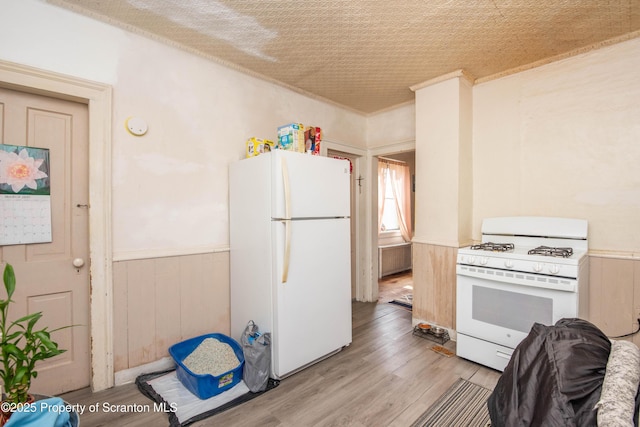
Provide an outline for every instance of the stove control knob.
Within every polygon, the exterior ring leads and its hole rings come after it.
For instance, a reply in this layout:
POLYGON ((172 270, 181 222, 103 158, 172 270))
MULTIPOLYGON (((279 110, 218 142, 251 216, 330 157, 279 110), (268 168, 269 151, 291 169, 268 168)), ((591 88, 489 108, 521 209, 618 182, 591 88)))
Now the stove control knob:
POLYGON ((470 256, 469 259, 469 263, 471 264, 475 264, 476 260, 476 257, 474 256, 470 256))
POLYGON ((479 261, 482 266, 483 264, 483 266, 487 264, 489 260, 489 258, 485 257, 480 258, 480 261, 479 261))
POLYGON ((533 266, 533 270, 536 272, 541 272, 543 269, 543 264, 539 263, 535 263, 533 266))
POLYGON ((558 274, 560 270, 560 267, 557 265, 550 265, 549 268, 549 272, 552 274, 558 274))
POLYGON ((505 260, 505 264, 504 262, 505 267, 510 269, 514 267, 513 261, 511 260, 505 260))

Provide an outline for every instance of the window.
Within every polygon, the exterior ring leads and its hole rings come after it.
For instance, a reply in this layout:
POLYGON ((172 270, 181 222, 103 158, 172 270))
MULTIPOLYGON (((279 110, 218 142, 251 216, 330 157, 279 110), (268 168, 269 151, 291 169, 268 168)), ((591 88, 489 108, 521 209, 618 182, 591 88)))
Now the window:
POLYGON ((384 169, 385 193, 384 197, 385 199, 382 217, 382 223, 379 231, 388 231, 399 230, 398 217, 393 191, 393 187, 391 182, 392 174, 390 168, 384 169))
POLYGON ((411 215, 410 186, 410 178, 409 167, 403 162, 398 162, 387 160, 379 160, 378 165, 378 225, 379 233, 398 230, 404 241, 409 242, 412 238, 411 215))

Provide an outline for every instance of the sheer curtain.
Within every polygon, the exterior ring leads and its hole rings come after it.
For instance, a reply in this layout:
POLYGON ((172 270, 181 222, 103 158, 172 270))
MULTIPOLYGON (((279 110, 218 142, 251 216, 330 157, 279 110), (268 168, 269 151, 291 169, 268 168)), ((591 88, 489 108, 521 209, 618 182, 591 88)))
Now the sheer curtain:
POLYGON ((405 241, 410 242, 412 238, 410 189, 410 174, 409 167, 405 165, 390 163, 388 166, 391 173, 391 183, 398 216, 398 221, 401 234, 405 241))
POLYGON ((387 163, 381 162, 383 161, 378 161, 378 233, 380 234, 381 230, 385 203, 386 185, 385 173, 387 168, 387 163))
POLYGON ((410 187, 410 180, 411 180, 409 168, 407 165, 390 162, 378 161, 378 229, 380 233, 382 215, 384 211, 386 185, 390 185, 392 190, 400 231, 402 236, 405 241, 410 242, 412 238, 410 187), (386 183, 385 177, 385 173, 388 168, 391 182, 386 183))

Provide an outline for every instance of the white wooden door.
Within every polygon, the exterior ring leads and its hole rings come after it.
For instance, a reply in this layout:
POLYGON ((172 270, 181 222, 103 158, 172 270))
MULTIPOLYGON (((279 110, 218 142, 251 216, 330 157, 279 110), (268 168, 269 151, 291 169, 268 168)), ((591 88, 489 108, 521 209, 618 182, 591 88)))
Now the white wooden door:
MULTIPOLYGON (((14 265, 16 276, 16 289, 13 298, 16 303, 12 307, 11 317, 15 319, 28 313, 43 311, 43 317, 40 322, 51 329, 71 324, 80 326, 55 332, 52 337, 66 352, 54 358, 39 362, 36 366, 38 376, 32 383, 32 393, 55 395, 90 385, 90 299, 88 213, 88 108, 85 104, 0 88, 0 143, 49 149, 51 201, 52 241, 48 243, 0 246, 0 261, 14 265), (84 260, 84 265, 78 268, 73 265, 74 259, 84 260)), ((3 286, 0 292, 6 296, 3 286)))

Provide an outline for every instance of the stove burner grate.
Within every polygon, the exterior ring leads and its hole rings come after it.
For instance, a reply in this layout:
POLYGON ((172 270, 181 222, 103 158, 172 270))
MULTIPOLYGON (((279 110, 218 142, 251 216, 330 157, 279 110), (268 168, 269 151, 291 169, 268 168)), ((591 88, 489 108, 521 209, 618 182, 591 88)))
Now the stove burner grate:
POLYGON ((499 243, 487 242, 476 245, 473 245, 469 248, 472 250, 486 250, 503 252, 510 251, 514 249, 514 244, 510 243, 499 243))
POLYGON ((529 255, 539 255, 555 257, 562 257, 567 258, 573 255, 573 249, 569 247, 556 247, 540 246, 530 250, 528 252, 529 255))

